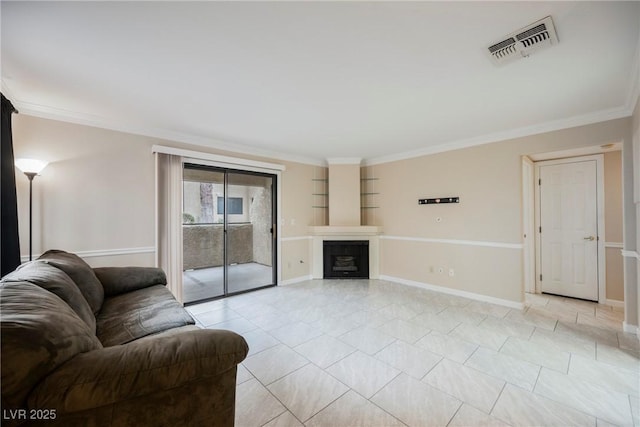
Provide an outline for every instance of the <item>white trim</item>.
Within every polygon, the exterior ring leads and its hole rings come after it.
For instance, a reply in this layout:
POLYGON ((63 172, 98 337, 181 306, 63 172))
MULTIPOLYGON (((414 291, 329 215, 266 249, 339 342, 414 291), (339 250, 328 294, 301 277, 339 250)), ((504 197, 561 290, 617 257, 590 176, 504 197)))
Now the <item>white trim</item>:
POLYGON ((638 326, 629 324, 625 321, 623 321, 623 330, 624 332, 633 334, 640 335, 640 329, 638 326))
POLYGON ((285 286, 301 282, 313 280, 313 278, 310 274, 306 276, 302 276, 285 280, 280 281, 278 284, 280 286, 285 286))
MULTIPOLYGON (((595 155, 573 157, 560 159, 535 162, 535 178, 534 183, 539 182, 540 176, 540 167, 544 166, 573 163, 591 161, 596 161, 596 192, 597 214, 597 230, 598 238, 597 242, 598 282, 598 302, 602 302, 606 300, 606 254, 604 242, 600 237, 605 235, 604 208, 604 154, 593 154, 595 155)), ((540 279, 541 270, 541 266, 540 262, 541 256, 540 233, 536 232, 536 293, 541 293, 541 287, 540 279)), ((539 229, 540 225, 540 186, 536 185, 535 192, 535 229, 539 229)))
POLYGON ((631 70, 631 79, 627 93, 627 97, 625 105, 628 111, 630 116, 632 115, 637 101, 640 96, 640 37, 639 35, 636 45, 636 50, 631 70))
MULTIPOLYGON (((180 142, 242 154, 254 155, 316 166, 325 166, 324 160, 266 149, 239 143, 222 141, 217 139, 198 135, 158 128, 142 127, 137 123, 115 120, 95 115, 66 110, 28 102, 21 101, 12 96, 12 103, 19 110, 21 114, 70 123, 149 137, 172 141, 180 142)), ((2 79, 3 93, 7 93, 6 84, 2 79)))
POLYGON ((351 158, 327 158, 326 160, 328 165, 360 165, 362 162, 362 158, 358 157, 355 157, 351 158))
POLYGON ((523 249, 522 243, 510 243, 486 241, 465 240, 430 238, 415 237, 395 236, 381 235, 379 239, 389 240, 412 241, 430 243, 457 244, 456 245, 476 246, 489 247, 513 249, 523 249))
MULTIPOLYGON (((326 166, 325 160, 260 148, 238 143, 226 142, 207 137, 157 128, 141 127, 137 124, 111 120, 103 117, 21 101, 12 96, 12 103, 22 114, 37 117, 150 137, 166 140, 180 142, 242 154, 255 155, 316 166, 326 166)), ((631 82, 631 90, 626 101, 626 105, 570 118, 557 120, 520 128, 465 139, 443 142, 438 145, 400 153, 366 159, 361 163, 365 166, 369 166, 413 158, 512 139, 602 122, 631 116, 638 96, 640 84, 631 82)), ((2 78, 3 93, 11 93, 5 82, 2 78)))
POLYGON ((622 141, 608 143, 604 142, 600 145, 596 145, 571 149, 552 152, 548 152, 528 155, 534 162, 564 159, 574 157, 602 154, 608 152, 622 151, 622 141), (606 145, 608 144, 613 144, 608 148, 603 148, 602 145, 606 145))
POLYGON ((534 182, 535 168, 533 161, 527 156, 522 156, 522 210, 523 260, 523 283, 525 292, 535 293, 536 289, 535 241, 535 207, 534 198, 535 186, 534 182))
POLYGON ((367 159, 363 162, 364 166, 369 166, 413 158, 465 148, 513 139, 581 126, 617 119, 629 117, 634 111, 625 106, 613 108, 570 118, 547 122, 530 126, 454 141, 444 142, 440 144, 419 149, 390 155, 367 159))
POLYGON ((382 234, 382 227, 376 226, 310 226, 309 230, 312 236, 364 236, 362 235, 371 236, 376 236, 382 234))
POLYGON ((615 300, 609 299, 607 299, 605 303, 606 306, 608 306, 620 308, 624 308, 624 301, 615 300))
POLYGON ((604 244, 605 248, 614 248, 623 249, 623 243, 621 242, 605 242, 604 244))
MULTIPOLYGON (((111 256, 119 256, 135 254, 150 253, 155 253, 156 251, 155 247, 151 246, 147 247, 128 248, 112 249, 93 250, 85 251, 66 251, 75 254, 82 258, 89 258, 111 256)), ((29 255, 21 255, 21 262, 27 262, 29 259, 29 255)), ((33 257, 34 260, 41 256, 43 254, 34 254, 33 257)))
POLYGON ((380 275, 380 280, 385 280, 411 286, 438 292, 467 298, 475 300, 499 305, 520 310, 524 309, 524 303, 520 303, 513 301, 503 299, 451 288, 434 285, 385 275, 380 275))
POLYGON ((227 167, 233 166, 252 167, 278 171, 283 171, 287 168, 284 165, 272 163, 257 161, 234 157, 183 149, 159 145, 152 145, 152 153, 160 153, 179 156, 184 158, 184 162, 186 162, 190 159, 199 160, 197 161, 205 160, 212 161, 224 165, 227 167))
POLYGON ((300 236, 296 237, 289 237, 281 238, 280 241, 283 242, 294 241, 307 240, 311 240, 314 238, 311 236, 300 236))
POLYGON ((640 260, 640 256, 638 252, 634 251, 625 250, 621 250, 621 253, 623 257, 628 258, 634 258, 638 260, 640 260))

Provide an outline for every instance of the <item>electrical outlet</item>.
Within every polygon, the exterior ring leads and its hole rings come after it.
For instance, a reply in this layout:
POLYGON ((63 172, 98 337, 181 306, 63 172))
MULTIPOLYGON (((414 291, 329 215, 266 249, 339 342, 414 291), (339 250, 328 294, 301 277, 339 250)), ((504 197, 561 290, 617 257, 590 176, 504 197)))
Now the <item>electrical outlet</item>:
POLYGON ((439 267, 438 269, 438 273, 441 274, 445 273, 444 272, 444 267, 439 267))
POLYGON ((450 277, 454 277, 455 276, 455 272, 453 268, 450 268, 448 274, 450 277))

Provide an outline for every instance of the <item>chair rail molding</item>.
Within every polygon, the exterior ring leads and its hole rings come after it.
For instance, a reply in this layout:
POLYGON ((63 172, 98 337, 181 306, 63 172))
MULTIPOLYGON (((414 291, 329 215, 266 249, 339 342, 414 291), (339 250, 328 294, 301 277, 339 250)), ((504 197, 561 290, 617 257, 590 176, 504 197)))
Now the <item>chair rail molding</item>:
MULTIPOLYGON (((69 250, 67 251, 77 255, 82 258, 87 258, 111 256, 117 256, 148 253, 155 253, 157 249, 153 246, 148 246, 146 247, 118 248, 119 249, 105 249, 95 250, 77 251, 69 250)), ((21 261, 25 262, 29 260, 29 255, 21 255, 21 261)), ((43 254, 34 254, 32 258, 36 259, 43 254)))

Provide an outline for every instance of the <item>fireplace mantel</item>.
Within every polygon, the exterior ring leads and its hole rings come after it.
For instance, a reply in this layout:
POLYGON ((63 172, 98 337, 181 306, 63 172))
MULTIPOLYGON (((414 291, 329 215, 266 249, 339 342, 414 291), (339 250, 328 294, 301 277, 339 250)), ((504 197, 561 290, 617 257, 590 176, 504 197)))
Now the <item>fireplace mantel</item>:
POLYGON ((374 279, 379 278, 379 237, 382 232, 382 227, 374 226, 311 226, 309 232, 312 237, 312 277, 315 279, 323 279, 323 242, 326 240, 367 240, 369 243, 369 278, 374 279))
POLYGON ((382 232, 382 227, 374 226, 312 226, 309 233, 313 236, 379 236, 382 232))

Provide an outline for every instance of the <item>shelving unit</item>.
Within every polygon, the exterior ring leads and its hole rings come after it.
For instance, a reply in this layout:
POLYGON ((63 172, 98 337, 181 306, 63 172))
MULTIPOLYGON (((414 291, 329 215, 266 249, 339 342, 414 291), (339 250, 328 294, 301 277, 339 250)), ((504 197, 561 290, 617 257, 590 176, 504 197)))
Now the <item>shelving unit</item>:
POLYGON ((316 204, 315 201, 318 199, 314 199, 314 206, 313 204, 312 208, 323 209, 328 209, 328 189, 327 191, 328 183, 328 179, 324 178, 315 178, 311 180, 314 182, 314 191, 311 196, 317 197, 321 197, 324 199, 320 199, 316 204), (324 187, 323 189, 317 190, 318 186, 324 187))
POLYGON ((361 177, 361 190, 360 194, 361 200, 361 223, 364 225, 370 225, 374 222, 374 218, 368 212, 379 208, 377 195, 381 194, 376 190, 376 185, 380 178, 372 177, 361 177))
POLYGON ((312 183, 312 193, 311 191, 312 201, 311 208, 315 211, 314 216, 314 225, 320 226, 327 225, 328 217, 328 179, 326 175, 326 170, 324 171, 317 171, 314 178, 311 179, 312 183))
POLYGON ((375 198, 367 198, 373 196, 380 194, 380 193, 373 190, 375 182, 379 180, 379 178, 361 178, 361 188, 362 190, 360 194, 362 203, 361 204, 361 209, 374 209, 379 208, 379 206, 375 206, 376 202, 375 198))

